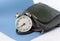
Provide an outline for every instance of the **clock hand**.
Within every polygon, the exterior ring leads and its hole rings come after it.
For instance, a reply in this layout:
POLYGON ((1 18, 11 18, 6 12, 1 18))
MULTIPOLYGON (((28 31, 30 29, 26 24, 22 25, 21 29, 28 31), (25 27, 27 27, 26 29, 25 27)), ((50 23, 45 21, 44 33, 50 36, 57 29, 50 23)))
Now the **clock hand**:
POLYGON ((20 27, 24 26, 28 21, 24 23, 23 23, 20 27))
POLYGON ((21 27, 25 25, 25 24, 24 22, 21 26, 21 27))

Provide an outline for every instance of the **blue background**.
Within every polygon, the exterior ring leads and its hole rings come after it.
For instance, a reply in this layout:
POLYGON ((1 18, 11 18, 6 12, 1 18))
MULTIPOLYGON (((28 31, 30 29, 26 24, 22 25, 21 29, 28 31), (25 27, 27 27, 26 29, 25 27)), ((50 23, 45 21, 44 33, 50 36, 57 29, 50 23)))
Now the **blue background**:
POLYGON ((29 41, 33 39, 34 38, 38 37, 40 34, 41 33, 36 32, 26 35, 17 35, 15 30, 16 30, 15 22, 16 18, 15 19, 16 12, 21 12, 21 13, 30 6, 34 4, 33 1, 34 0, 0 0, 0 32, 2 32, 8 36, 16 40, 17 41, 29 41))

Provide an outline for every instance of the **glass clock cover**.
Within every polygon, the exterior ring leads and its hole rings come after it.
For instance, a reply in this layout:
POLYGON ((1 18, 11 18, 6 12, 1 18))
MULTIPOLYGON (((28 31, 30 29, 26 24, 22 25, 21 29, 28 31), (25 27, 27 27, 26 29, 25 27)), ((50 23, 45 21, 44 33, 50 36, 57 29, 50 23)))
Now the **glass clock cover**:
POLYGON ((16 24, 18 31, 22 32, 26 32, 30 30, 32 26, 32 20, 30 19, 31 18, 25 15, 20 16, 18 19, 17 17, 16 24))

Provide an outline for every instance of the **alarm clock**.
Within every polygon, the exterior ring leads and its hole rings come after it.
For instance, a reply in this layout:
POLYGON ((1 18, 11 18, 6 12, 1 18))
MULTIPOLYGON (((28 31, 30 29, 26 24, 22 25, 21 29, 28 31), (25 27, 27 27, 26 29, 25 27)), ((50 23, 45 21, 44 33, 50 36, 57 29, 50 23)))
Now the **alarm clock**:
POLYGON ((37 3, 39 4, 35 4, 27 8, 22 14, 18 13, 16 15, 16 33, 19 34, 28 34, 34 32, 38 32, 43 33, 49 31, 54 28, 58 26, 60 26, 60 12, 51 7, 47 5, 42 3, 37 3))

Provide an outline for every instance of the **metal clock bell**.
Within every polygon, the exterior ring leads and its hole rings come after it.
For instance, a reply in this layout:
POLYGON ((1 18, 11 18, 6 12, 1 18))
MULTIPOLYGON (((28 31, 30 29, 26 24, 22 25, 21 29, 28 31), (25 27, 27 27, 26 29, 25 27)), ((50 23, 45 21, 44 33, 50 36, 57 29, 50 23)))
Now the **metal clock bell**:
POLYGON ((17 13, 16 16, 16 33, 19 34, 28 34, 34 32, 42 32, 40 33, 44 32, 43 33, 48 31, 56 27, 56 26, 60 26, 60 12, 50 7, 49 6, 42 3, 37 3, 39 4, 35 4, 26 9, 22 14, 17 13))

